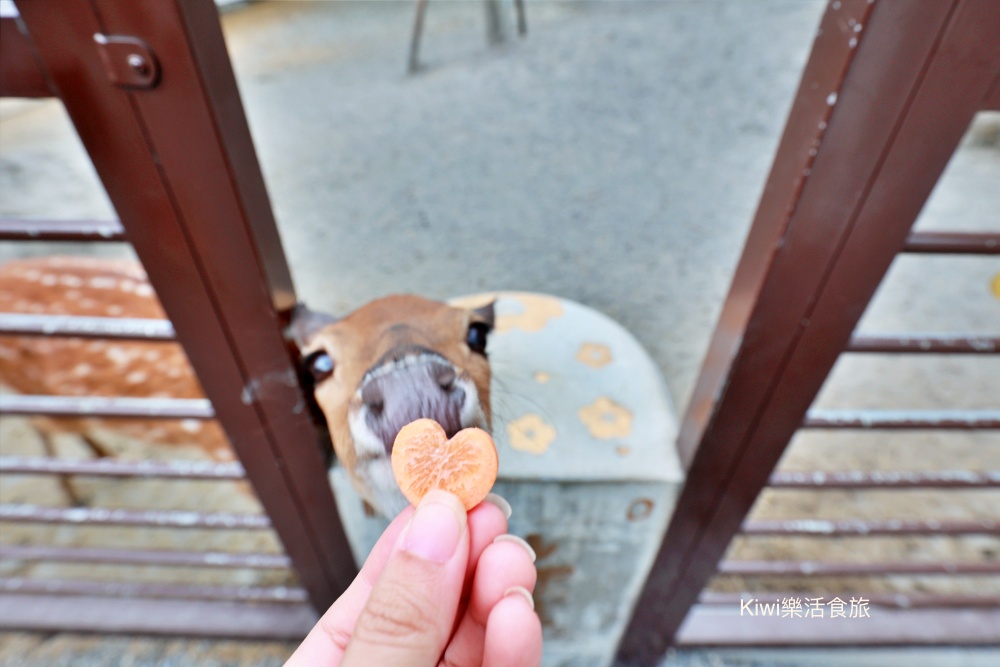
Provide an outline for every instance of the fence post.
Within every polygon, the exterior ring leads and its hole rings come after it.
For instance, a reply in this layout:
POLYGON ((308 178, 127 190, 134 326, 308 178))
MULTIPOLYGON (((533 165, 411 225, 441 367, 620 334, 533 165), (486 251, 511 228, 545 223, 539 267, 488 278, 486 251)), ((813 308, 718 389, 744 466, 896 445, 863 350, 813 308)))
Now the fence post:
POLYGON ((298 381, 294 353, 283 334, 295 297, 214 4, 211 0, 179 0, 137 3, 130 0, 96 0, 58 4, 22 1, 16 4, 43 64, 81 138, 191 362, 314 606, 323 611, 353 579, 356 569, 327 478, 320 438, 298 381))
POLYGON ((674 514, 618 652, 619 664, 658 665, 785 449, 897 253, 904 247, 909 230, 976 111, 986 106, 1000 67, 1000 5, 986 0, 935 2, 836 0, 827 6, 765 189, 682 427, 678 445, 689 472, 674 514))

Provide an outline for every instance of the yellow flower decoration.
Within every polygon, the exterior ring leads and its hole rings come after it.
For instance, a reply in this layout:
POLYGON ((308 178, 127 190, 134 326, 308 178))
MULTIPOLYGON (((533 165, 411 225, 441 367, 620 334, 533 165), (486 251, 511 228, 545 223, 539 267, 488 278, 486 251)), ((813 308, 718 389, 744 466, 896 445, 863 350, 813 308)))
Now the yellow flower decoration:
POLYGON ((524 307, 524 311, 517 314, 500 314, 497 319, 494 331, 501 332, 514 329, 519 329, 526 332, 537 332, 544 328, 550 319, 561 317, 564 313, 564 308, 558 299, 546 296, 522 293, 510 297, 524 307))
POLYGON ((610 364, 613 360, 610 348, 606 345, 594 343, 584 343, 581 346, 575 358, 582 363, 593 368, 599 368, 610 364))
POLYGON ((578 414, 580 419, 594 438, 604 440, 625 437, 631 433, 633 415, 631 411, 607 397, 600 397, 595 402, 580 409, 578 414))
POLYGON ((557 434, 556 429, 544 421, 539 415, 532 413, 527 413, 508 424, 507 429, 511 447, 516 450, 538 455, 544 453, 556 438, 557 434))
POLYGON ((996 298, 1000 299, 1000 272, 994 278, 992 284, 992 292, 996 298))

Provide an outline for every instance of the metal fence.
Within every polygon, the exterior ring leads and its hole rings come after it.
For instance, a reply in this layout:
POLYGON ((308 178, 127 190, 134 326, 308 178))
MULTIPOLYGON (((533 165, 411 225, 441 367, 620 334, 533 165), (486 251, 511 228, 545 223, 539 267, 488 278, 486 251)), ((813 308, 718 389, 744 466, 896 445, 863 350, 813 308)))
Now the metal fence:
POLYGON ((293 567, 303 588, 198 586, 14 579, 0 581, 0 626, 7 628, 297 638, 352 580, 356 569, 325 473, 322 432, 314 421, 298 379, 297 352, 283 334, 292 317, 296 300, 213 2, 197 0, 141 3, 119 0, 72 3, 17 2, 18 16, 3 17, 0 92, 6 96, 34 97, 56 95, 62 100, 121 221, 2 221, 0 235, 3 240, 61 240, 132 243, 171 322, 96 322, 70 318, 4 318, 3 334, 88 336, 181 342, 209 400, 155 399, 90 399, 31 396, 4 396, 4 413, 220 420, 242 464, 4 459, 0 464, 2 474, 83 474, 88 476, 226 479, 248 478, 267 516, 118 509, 11 506, 0 507, 0 521, 177 528, 273 528, 288 555, 6 545, 0 551, 3 560, 215 567, 293 567))
MULTIPOLYGON (((356 571, 325 473, 320 431, 307 410, 295 363, 297 354, 284 337, 296 300, 212 2, 194 0, 148 3, 107 0, 54 5, 18 1, 19 16, 0 21, 0 93, 8 96, 60 96, 122 221, 0 221, 0 239, 131 242, 172 322, 151 331, 126 322, 108 326, 65 319, 25 318, 0 322, 4 334, 98 336, 180 341, 203 383, 209 402, 90 402, 54 397, 4 397, 6 413, 132 417, 219 418, 241 464, 4 459, 0 473, 251 480, 268 516, 12 506, 0 507, 0 521, 175 527, 274 528, 288 555, 12 545, 0 547, 2 560, 219 567, 294 567, 303 588, 282 589, 48 581, 0 582, 0 627, 254 637, 297 637, 344 588, 356 571)), ((935 429, 1000 428, 1000 416, 993 412, 942 415, 809 412, 810 405, 840 353, 997 354, 998 337, 908 335, 888 338, 855 335, 855 325, 899 251, 998 254, 998 234, 911 233, 910 228, 971 119, 980 109, 1000 109, 1000 6, 991 0, 950 0, 939 2, 836 0, 827 10, 678 442, 689 477, 619 653, 620 661, 654 664, 671 643, 879 643, 1000 641, 996 597, 894 600, 871 600, 890 609, 885 622, 845 636, 783 635, 780 626, 704 621, 703 606, 733 604, 733 600, 703 591, 714 573, 803 573, 803 563, 722 561, 733 535, 814 535, 809 522, 747 522, 745 517, 763 488, 1000 488, 1000 471, 897 473, 774 473, 777 461, 798 428, 935 429)), ((825 527, 825 535, 1000 534, 995 519, 978 522, 841 522, 825 527)), ((941 572, 998 573, 993 564, 818 563, 810 571, 826 573, 941 572)))
POLYGON ((736 534, 824 536, 1000 534, 1000 516, 981 522, 875 522, 745 521, 763 488, 1000 489, 1000 471, 837 474, 821 470, 801 475, 772 472, 798 429, 1000 429, 1000 411, 940 413, 810 412, 811 405, 840 354, 998 354, 1000 337, 910 335, 871 338, 854 330, 897 253, 1000 253, 1000 233, 911 233, 911 227, 977 111, 1000 107, 1000 5, 989 0, 951 0, 944 2, 834 0, 825 12, 743 253, 682 427, 678 445, 689 476, 619 652, 621 662, 654 665, 670 644, 824 644, 997 643, 1000 639, 1000 600, 994 595, 947 597, 895 596, 871 601, 886 605, 869 624, 788 624, 777 618, 742 618, 734 596, 702 592, 716 572, 747 575, 937 573, 1000 574, 998 563, 860 563, 747 562, 722 560, 736 534))

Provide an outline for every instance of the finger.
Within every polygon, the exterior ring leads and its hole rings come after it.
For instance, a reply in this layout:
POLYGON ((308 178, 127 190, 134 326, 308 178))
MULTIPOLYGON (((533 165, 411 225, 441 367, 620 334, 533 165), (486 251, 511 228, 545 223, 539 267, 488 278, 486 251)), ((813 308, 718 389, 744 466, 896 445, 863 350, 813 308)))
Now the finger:
POLYGON ((492 610, 510 590, 517 588, 529 593, 533 590, 538 577, 534 565, 534 552, 522 539, 508 535, 498 537, 483 553, 479 561, 468 607, 461 620, 445 654, 446 663, 455 667, 478 666, 482 663, 485 643, 487 622, 492 610))
POLYGON ((468 520, 470 536, 470 550, 469 563, 463 589, 463 601, 467 600, 478 560, 486 548, 499 536, 507 533, 507 520, 510 514, 510 506, 505 499, 495 493, 487 497, 487 502, 482 502, 470 511, 468 515, 468 520))
POLYGON ((490 493, 486 500, 478 505, 469 512, 468 517, 470 533, 470 555, 469 582, 471 584, 471 576, 474 572, 474 567, 482 553, 493 541, 499 535, 506 534, 508 527, 508 520, 512 511, 508 502, 498 494, 490 493))
POLYGON ((469 556, 469 536, 466 513, 457 497, 445 491, 431 491, 423 499, 397 542, 399 548, 391 554, 354 628, 341 667, 433 665, 438 661, 450 636, 459 601, 469 556))
POLYGON ((519 537, 505 534, 497 537, 481 556, 471 595, 468 615, 479 624, 484 626, 492 609, 503 597, 508 589, 517 586, 533 592, 537 579, 537 571, 534 564, 536 557, 535 553, 528 543, 519 537))
POLYGON ((408 506, 391 522, 373 548, 357 576, 348 588, 325 613, 286 663, 285 667, 305 667, 320 664, 336 664, 341 658, 360 614, 374 585, 382 571, 399 538, 400 534, 414 512, 414 507, 408 506))
POLYGON ((530 595, 524 589, 515 589, 510 591, 494 606, 489 615, 485 632, 485 642, 482 667, 537 667, 541 665, 542 655, 542 630, 540 620, 535 611, 530 595))

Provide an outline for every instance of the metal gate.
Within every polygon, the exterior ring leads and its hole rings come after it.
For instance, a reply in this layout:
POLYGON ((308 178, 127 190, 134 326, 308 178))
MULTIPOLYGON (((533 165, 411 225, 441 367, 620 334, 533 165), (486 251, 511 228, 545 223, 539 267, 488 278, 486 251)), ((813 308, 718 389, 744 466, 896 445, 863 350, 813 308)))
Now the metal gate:
POLYGON ((29 414, 219 419, 242 464, 187 465, 4 459, 0 472, 30 474, 82 473, 88 475, 215 479, 249 478, 267 516, 12 506, 0 508, 1 521, 171 527, 274 528, 288 555, 8 546, 0 550, 3 560, 44 560, 208 567, 293 567, 303 588, 276 588, 99 584, 91 582, 9 579, 0 582, 0 628, 225 636, 299 638, 352 580, 356 569, 327 479, 321 430, 313 419, 298 379, 297 352, 283 334, 294 314, 296 299, 226 49, 215 5, 207 0, 138 3, 127 0, 97 0, 71 3, 17 2, 18 16, 3 16, 0 91, 4 96, 39 97, 56 95, 62 100, 121 221, 3 221, 0 239, 129 242, 134 247, 170 320, 169 324, 32 319, 3 320, 2 334, 96 336, 150 340, 176 339, 182 344, 210 401, 170 399, 84 400, 50 397, 4 397, 4 413, 29 414))
POLYGON ((656 664, 669 645, 964 644, 1000 643, 1000 599, 996 595, 871 599, 880 611, 854 624, 780 623, 784 619, 740 617, 740 600, 702 591, 715 573, 772 574, 922 573, 1000 575, 1000 563, 783 563, 721 560, 733 536, 743 534, 832 536, 1000 534, 1000 515, 980 522, 887 521, 812 522, 808 520, 765 523, 744 520, 763 488, 932 488, 995 489, 1000 487, 1000 471, 913 474, 869 473, 788 475, 772 472, 797 429, 1000 429, 1000 412, 995 410, 892 414, 869 411, 837 413, 808 410, 840 354, 998 354, 1000 338, 992 336, 937 337, 919 333, 875 338, 855 333, 855 328, 897 253, 999 254, 1000 233, 910 233, 912 225, 977 111, 1000 109, 1000 4, 989 0, 953 0, 942 2, 831 0, 823 18, 752 227, 680 432, 679 449, 689 474, 661 548, 618 652, 621 663, 656 664))
MULTIPOLYGON (((751 571, 776 564, 721 562, 726 547, 740 528, 750 534, 809 532, 804 524, 765 525, 743 521, 764 486, 822 488, 1000 487, 1000 474, 984 470, 964 475, 781 475, 772 471, 797 428, 1000 428, 997 413, 891 416, 808 413, 811 403, 840 353, 996 353, 1000 339, 910 335, 882 340, 851 334, 897 252, 998 253, 998 234, 911 234, 909 229, 976 111, 1000 108, 1000 7, 993 0, 899 1, 833 0, 828 8, 681 434, 680 449, 689 469, 686 486, 619 653, 620 660, 653 664, 671 643, 900 643, 942 641, 926 629, 932 620, 951 643, 999 641, 1000 613, 994 596, 888 609, 886 623, 852 636, 782 636, 779 629, 735 623, 705 623, 702 605, 733 603, 702 592, 715 571, 751 571)), ((145 587, 113 599, 111 589, 70 582, 6 585, 0 599, 2 627, 295 638, 344 588, 356 572, 324 471, 319 430, 309 415, 285 331, 296 301, 212 2, 196 0, 148 3, 102 0, 59 5, 22 0, 19 17, 2 19, 0 93, 62 98, 122 222, 4 221, 2 239, 122 241, 133 243, 173 324, 152 333, 112 324, 90 333, 118 337, 175 337, 184 345, 212 405, 157 400, 141 404, 107 401, 97 408, 65 400, 12 401, 13 411, 70 414, 85 409, 121 416, 218 417, 243 465, 139 466, 118 462, 1 461, 0 472, 237 477, 245 470, 269 516, 249 518, 71 510, 76 514, 21 507, 1 509, 4 521, 100 521, 152 525, 273 525, 304 590, 248 591, 145 587)), ((4 557, 205 565, 205 554, 21 549, 0 553, 4 557)), ((828 534, 999 533, 996 520, 970 525, 892 524, 861 521, 833 526, 828 534)), ((40 321, 3 328, 6 333, 79 335, 81 326, 40 321)), ((886 565, 871 564, 867 572, 894 571, 886 565)), ((231 554, 235 564, 253 557, 231 554)), ((955 563, 932 567, 953 572, 955 563)))

